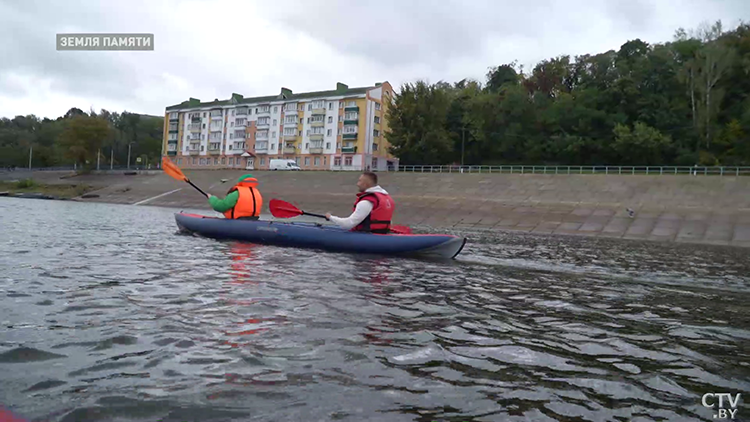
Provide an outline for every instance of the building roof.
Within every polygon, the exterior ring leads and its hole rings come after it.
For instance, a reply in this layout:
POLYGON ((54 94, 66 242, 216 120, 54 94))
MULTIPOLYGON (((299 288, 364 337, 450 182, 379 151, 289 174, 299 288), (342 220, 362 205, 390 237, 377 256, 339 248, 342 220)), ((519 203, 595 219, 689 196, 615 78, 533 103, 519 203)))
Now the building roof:
POLYGON ((295 94, 290 90, 286 88, 281 88, 280 94, 271 96, 252 97, 246 98, 239 94, 233 93, 230 99, 224 100, 217 100, 209 102, 202 102, 198 99, 192 98, 179 104, 166 107, 167 111, 174 110, 204 108, 246 104, 268 103, 276 101, 293 101, 338 96, 348 96, 365 94, 368 90, 376 88, 383 84, 377 82, 374 86, 350 88, 346 85, 338 82, 335 90, 308 92, 295 94))

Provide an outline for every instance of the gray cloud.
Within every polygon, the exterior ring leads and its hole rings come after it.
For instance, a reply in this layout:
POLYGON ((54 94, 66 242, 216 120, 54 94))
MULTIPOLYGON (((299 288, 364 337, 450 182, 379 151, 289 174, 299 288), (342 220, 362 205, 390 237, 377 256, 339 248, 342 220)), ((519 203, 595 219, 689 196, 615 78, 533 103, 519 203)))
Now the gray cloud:
POLYGON ((103 32, 99 29, 107 25, 107 16, 101 10, 77 8, 61 3, 45 4, 35 1, 24 0, 0 7, 0 14, 5 16, 0 27, 0 38, 14 41, 0 43, 0 57, 7 58, 0 61, 0 74, 14 72, 52 80, 52 90, 83 96, 109 96, 126 99, 131 97, 132 88, 137 82, 135 76, 119 59, 120 52, 75 51, 55 51, 55 33, 65 32, 103 32), (97 26, 86 24, 90 20, 97 22, 97 26))
POLYGON ((353 86, 388 80, 395 86, 418 79, 454 81, 469 77, 483 81, 487 68, 515 60, 529 68, 541 60, 562 54, 594 54, 618 47, 629 39, 640 38, 649 43, 669 41, 678 27, 694 28, 702 21, 724 20, 727 29, 750 17, 750 0, 675 0, 668 2, 637 0, 568 1, 546 0, 527 2, 493 0, 383 0, 377 3, 348 0, 296 0, 247 2, 228 0, 151 2, 147 0, 131 0, 121 3, 86 0, 59 2, 35 0, 0 0, 0 99, 0 115, 31 112, 56 116, 73 106, 88 109, 89 105, 119 107, 151 114, 161 114, 165 106, 178 103, 190 96, 206 101, 227 98, 233 91, 248 96, 276 94, 282 85, 298 92, 333 88, 338 80, 353 86), (55 51, 56 32, 154 32, 156 37, 154 53, 55 51))
MULTIPOLYGON (((470 1, 448 0, 384 0, 377 3, 359 2, 348 0, 307 0, 289 8, 287 4, 265 3, 260 7, 273 19, 277 19, 285 25, 302 31, 333 46, 345 54, 366 57, 387 66, 404 65, 427 62, 435 66, 446 66, 448 61, 469 57, 478 53, 486 36, 496 34, 510 37, 533 36, 539 29, 518 17, 518 11, 495 0, 474 0, 470 1)), ((551 4, 551 0, 523 3, 523 13, 528 16, 541 15, 551 4)))

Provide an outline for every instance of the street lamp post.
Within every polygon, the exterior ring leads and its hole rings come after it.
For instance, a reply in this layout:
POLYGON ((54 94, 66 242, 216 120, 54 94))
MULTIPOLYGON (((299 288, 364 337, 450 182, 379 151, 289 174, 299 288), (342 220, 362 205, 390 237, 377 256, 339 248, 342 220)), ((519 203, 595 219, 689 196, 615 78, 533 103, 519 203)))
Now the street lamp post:
POLYGON ((131 151, 131 147, 133 143, 132 142, 128 144, 128 154, 127 165, 127 169, 130 169, 130 163, 131 151))
POLYGON ((461 165, 463 168, 464 162, 464 154, 465 136, 465 127, 462 127, 462 140, 461 159, 461 165))

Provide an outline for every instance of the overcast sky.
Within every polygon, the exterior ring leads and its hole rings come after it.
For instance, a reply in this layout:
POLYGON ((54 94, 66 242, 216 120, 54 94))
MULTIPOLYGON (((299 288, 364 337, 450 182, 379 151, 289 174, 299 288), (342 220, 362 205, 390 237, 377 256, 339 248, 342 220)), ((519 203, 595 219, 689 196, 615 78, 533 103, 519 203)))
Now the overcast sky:
POLYGON ((422 79, 432 82, 475 78, 483 81, 488 67, 516 60, 528 69, 540 60, 563 54, 594 54, 617 48, 634 37, 650 43, 669 41, 680 26, 690 29, 705 21, 722 20, 725 27, 734 28, 741 20, 750 21, 750 0, 460 0, 324 0, 104 1, 0 0, 0 117, 31 114, 55 119, 72 107, 162 115, 165 107, 195 97, 205 101, 228 98, 232 92, 253 96, 278 94, 281 85, 297 92, 333 89, 338 81, 352 86, 364 86, 387 80, 397 88, 402 83, 422 79), (154 52, 55 51, 56 33, 155 33, 154 52))

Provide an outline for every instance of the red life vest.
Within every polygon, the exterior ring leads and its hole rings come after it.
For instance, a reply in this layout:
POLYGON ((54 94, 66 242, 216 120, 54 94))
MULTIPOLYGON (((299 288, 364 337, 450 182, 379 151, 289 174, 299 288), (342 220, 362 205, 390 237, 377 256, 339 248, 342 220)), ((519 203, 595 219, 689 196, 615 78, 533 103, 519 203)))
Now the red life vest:
POLYGON ((357 199, 355 202, 353 209, 356 209, 356 205, 361 201, 365 200, 373 203, 373 208, 369 215, 358 225, 352 231, 359 231, 383 234, 389 233, 391 221, 395 208, 395 204, 390 196, 377 192, 363 192, 357 194, 357 199))

